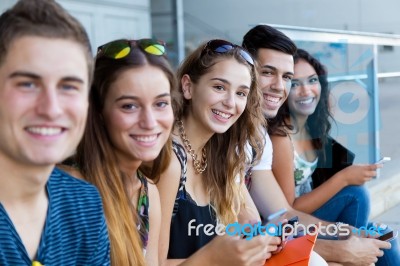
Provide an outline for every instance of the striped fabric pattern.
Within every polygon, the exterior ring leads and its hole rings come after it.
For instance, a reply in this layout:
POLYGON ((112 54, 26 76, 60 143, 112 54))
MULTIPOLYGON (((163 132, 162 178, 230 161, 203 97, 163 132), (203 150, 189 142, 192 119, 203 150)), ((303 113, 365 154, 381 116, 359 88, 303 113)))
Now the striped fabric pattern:
MULTIPOLYGON (((49 200, 49 206, 44 230, 42 233, 41 241, 38 250, 37 256, 35 260, 46 266, 57 265, 110 265, 110 249, 107 228, 105 220, 100 196, 96 188, 81 180, 75 179, 59 169, 55 168, 52 173, 47 184, 47 189, 49 200)), ((32 261, 30 260, 21 240, 4 208, 0 202, 0 265, 32 265, 32 261)))

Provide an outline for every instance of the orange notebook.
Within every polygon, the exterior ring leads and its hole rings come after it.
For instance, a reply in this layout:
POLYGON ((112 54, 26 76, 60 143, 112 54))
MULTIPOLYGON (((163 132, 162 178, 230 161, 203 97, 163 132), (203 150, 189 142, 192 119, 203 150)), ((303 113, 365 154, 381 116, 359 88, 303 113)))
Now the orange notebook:
POLYGON ((267 260, 264 266, 308 266, 309 259, 314 246, 316 241, 317 235, 306 235, 301 237, 291 240, 287 242, 284 248, 281 252, 277 254, 272 256, 271 258, 267 260))

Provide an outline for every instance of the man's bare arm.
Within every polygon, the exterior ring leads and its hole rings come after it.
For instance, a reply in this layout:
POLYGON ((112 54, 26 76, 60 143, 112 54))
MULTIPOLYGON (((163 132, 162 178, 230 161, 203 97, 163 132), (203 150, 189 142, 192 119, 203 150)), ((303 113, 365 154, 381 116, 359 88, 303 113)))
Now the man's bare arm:
POLYGON ((288 217, 298 216, 301 223, 305 225, 322 223, 320 224, 327 225, 331 223, 323 221, 313 216, 293 209, 289 204, 286 199, 271 170, 261 170, 257 171, 252 171, 252 182, 250 190, 250 194, 258 210, 263 217, 267 217, 271 214, 285 207, 288 211, 288 217))
POLYGON ((331 262, 336 262, 341 263, 347 265, 370 265, 376 263, 379 257, 383 256, 384 252, 380 249, 390 249, 391 247, 390 242, 381 241, 376 239, 368 238, 363 238, 352 236, 346 240, 317 240, 314 250, 327 261, 331 262))
MULTIPOLYGON (((376 262, 378 257, 383 255, 382 249, 390 249, 390 243, 374 239, 352 236, 346 240, 317 240, 314 250, 328 262, 336 262, 343 263, 347 265, 369 265, 376 262)), ((311 215, 293 209, 288 203, 271 170, 252 171, 252 184, 250 190, 250 195, 252 196, 258 210, 263 217, 266 217, 272 213, 284 208, 288 209, 288 217, 298 216, 301 224, 307 225, 320 223, 325 226, 332 222, 323 221, 311 215)))

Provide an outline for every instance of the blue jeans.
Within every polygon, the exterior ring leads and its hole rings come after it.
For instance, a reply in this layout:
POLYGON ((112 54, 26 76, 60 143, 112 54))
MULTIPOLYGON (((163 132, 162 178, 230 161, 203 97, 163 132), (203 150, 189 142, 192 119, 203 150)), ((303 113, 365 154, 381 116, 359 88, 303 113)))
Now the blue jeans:
MULTIPOLYGON (((382 257, 378 258, 378 262, 374 265, 377 266, 389 266, 400 265, 400 251, 398 241, 398 239, 396 238, 391 241, 390 240, 391 245, 391 249, 387 250, 382 250, 384 251, 384 255, 382 257)), ((388 227, 383 233, 390 231, 392 229, 388 227)), ((369 228, 373 225, 369 223, 368 228, 369 228)))
MULTIPOLYGON (((343 189, 334 196, 326 203, 313 213, 313 215, 323 220, 334 222, 341 222, 349 224, 358 228, 362 226, 367 226, 368 229, 373 225, 368 223, 368 219, 370 208, 368 191, 362 186, 348 186, 343 189)), ((395 239, 390 242, 392 246, 390 250, 384 250, 384 256, 380 257, 375 265, 378 266, 400 266, 400 252, 398 239, 395 239)), ((384 232, 391 230, 389 227, 384 232)))
POLYGON ((327 202, 313 213, 312 215, 323 220, 333 222, 340 222, 352 225, 352 226, 357 227, 366 226, 368 222, 369 213, 370 211, 369 194, 367 190, 364 186, 347 186, 340 191, 335 195, 327 202))

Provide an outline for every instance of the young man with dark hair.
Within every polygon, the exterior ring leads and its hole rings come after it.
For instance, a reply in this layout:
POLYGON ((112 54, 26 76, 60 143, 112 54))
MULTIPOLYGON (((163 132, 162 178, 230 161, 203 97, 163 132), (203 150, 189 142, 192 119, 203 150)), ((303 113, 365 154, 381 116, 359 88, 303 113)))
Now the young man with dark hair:
MULTIPOLYGON (((294 71, 294 62, 293 57, 297 49, 295 44, 286 35, 274 28, 267 25, 257 25, 245 34, 242 45, 251 53, 258 63, 259 73, 259 85, 262 92, 264 101, 262 106, 265 117, 269 123, 269 127, 276 126, 274 121, 279 109, 288 96, 294 71)), ((264 160, 259 164, 254 166, 248 174, 246 180, 251 195, 261 215, 265 217, 283 208, 287 209, 290 215, 298 216, 302 224, 318 224, 320 221, 324 226, 330 223, 318 219, 310 215, 295 210, 290 206, 276 180, 271 169, 273 153, 272 145, 267 132, 266 134, 266 142, 263 157, 268 159, 264 160)), ((318 253, 327 261, 342 263, 349 265, 369 265, 377 261, 377 257, 381 257, 383 253, 382 249, 390 249, 390 243, 369 238, 362 238, 354 236, 350 236, 347 240, 340 241, 326 240, 318 240, 314 250, 318 253)), ((282 145, 292 145, 289 140, 289 143, 282 143, 282 145)))
POLYGON ((109 240, 100 195, 94 187, 55 168, 55 164, 72 154, 82 136, 86 121, 88 105, 88 96, 92 73, 93 61, 88 37, 82 25, 53 0, 21 0, 0 16, 0 124, 2 129, 0 135, 0 265, 110 265, 109 240))

